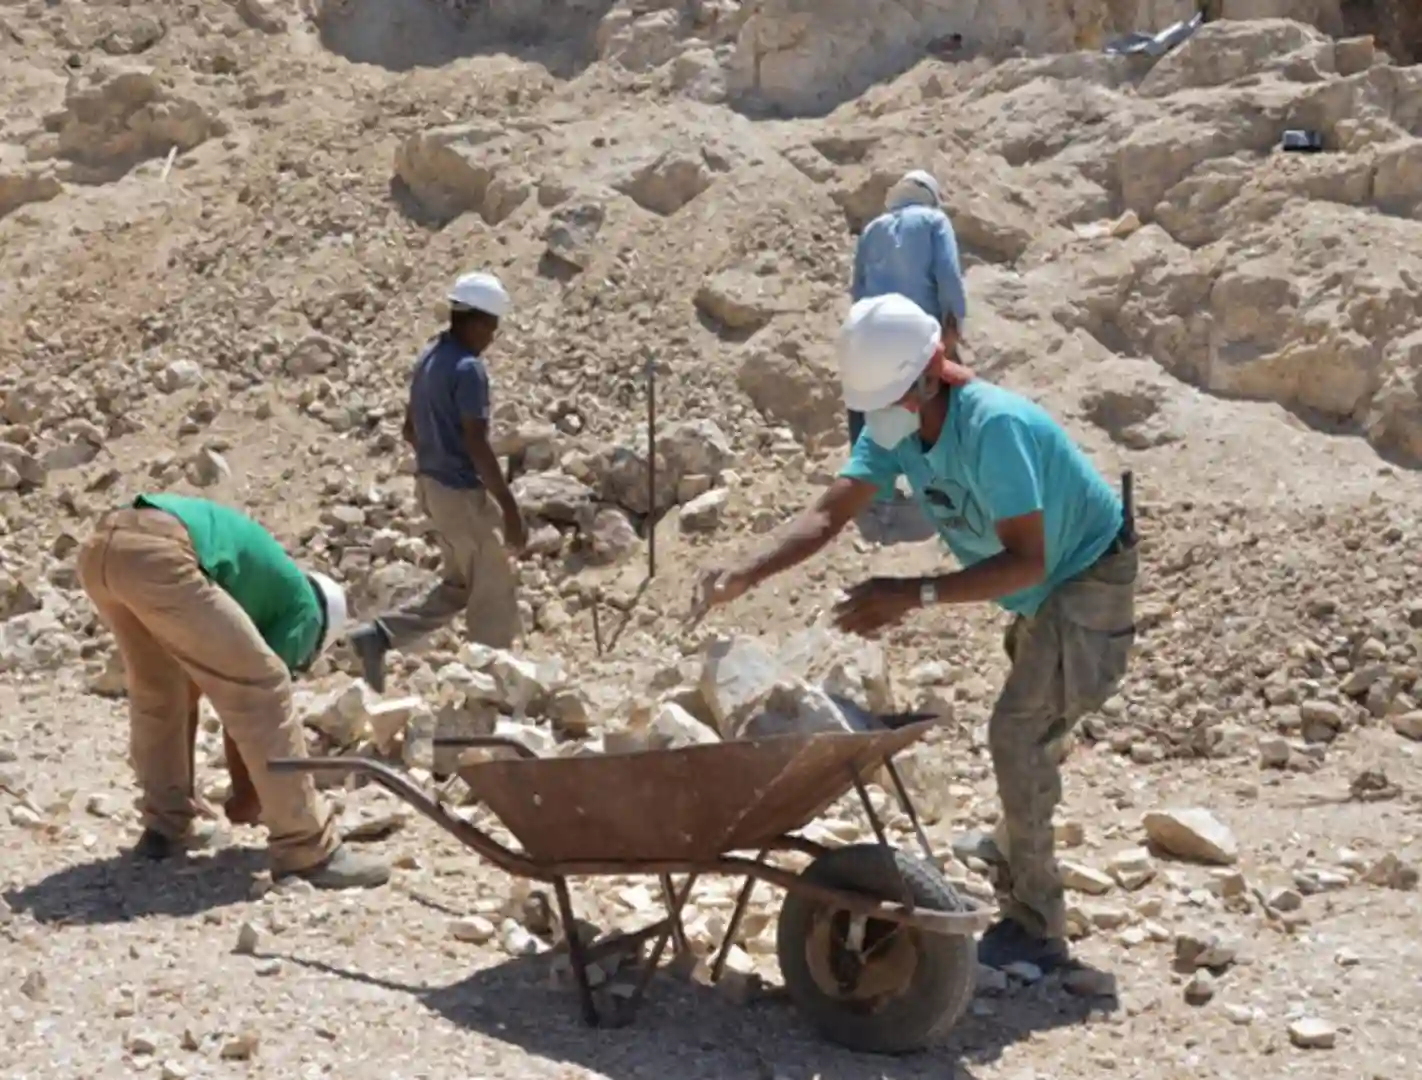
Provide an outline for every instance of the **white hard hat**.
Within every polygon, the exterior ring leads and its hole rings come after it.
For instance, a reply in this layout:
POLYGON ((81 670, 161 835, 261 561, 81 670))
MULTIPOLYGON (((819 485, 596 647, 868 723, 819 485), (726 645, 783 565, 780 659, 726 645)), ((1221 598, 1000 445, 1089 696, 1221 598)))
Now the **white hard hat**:
POLYGON ((344 588, 328 576, 316 571, 309 571, 307 576, 321 597, 326 617, 324 633, 318 645, 316 656, 324 653, 342 632, 348 620, 348 608, 346 594, 344 588))
POLYGON ((446 295, 451 304, 484 312, 497 318, 502 318, 509 310, 511 303, 508 293, 495 275, 485 272, 473 272, 460 276, 446 295))
POLYGON ((850 410, 866 412, 888 407, 905 395, 928 365, 941 341, 940 324, 905 296, 891 293, 863 299, 854 304, 841 327, 838 342, 838 356, 845 403, 850 410))

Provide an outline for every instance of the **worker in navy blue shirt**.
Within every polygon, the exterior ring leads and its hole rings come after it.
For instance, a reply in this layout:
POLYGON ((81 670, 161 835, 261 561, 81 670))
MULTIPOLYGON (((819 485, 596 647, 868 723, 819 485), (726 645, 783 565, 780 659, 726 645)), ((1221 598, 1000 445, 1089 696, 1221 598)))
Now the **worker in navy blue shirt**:
POLYGON ((434 525, 442 557, 442 580, 414 604, 382 615, 349 634, 367 682, 378 691, 384 690, 384 661, 387 651, 408 647, 463 614, 469 640, 507 649, 522 632, 512 554, 519 554, 527 544, 526 526, 489 441, 491 410, 489 376, 483 359, 511 302, 498 277, 478 271, 459 278, 449 293, 450 325, 423 352, 415 365, 404 423, 404 438, 415 451, 418 501, 434 525))

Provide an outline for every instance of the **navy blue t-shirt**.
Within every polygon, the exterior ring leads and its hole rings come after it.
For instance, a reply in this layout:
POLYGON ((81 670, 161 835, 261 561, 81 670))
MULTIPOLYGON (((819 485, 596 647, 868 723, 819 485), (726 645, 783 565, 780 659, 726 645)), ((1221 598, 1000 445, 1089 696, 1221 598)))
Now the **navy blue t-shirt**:
POLYGON ((411 383, 411 409, 415 431, 417 471, 450 488, 462 490, 480 489, 483 485, 465 448, 461 424, 466 417, 488 421, 490 414, 490 397, 487 371, 481 358, 467 349, 446 331, 427 347, 415 365, 411 383))

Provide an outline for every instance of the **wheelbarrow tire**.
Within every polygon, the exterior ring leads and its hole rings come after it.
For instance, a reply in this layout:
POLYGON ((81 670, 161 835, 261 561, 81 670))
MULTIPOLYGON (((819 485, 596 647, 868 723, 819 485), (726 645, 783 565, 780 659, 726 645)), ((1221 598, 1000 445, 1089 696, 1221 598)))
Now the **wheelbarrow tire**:
MULTIPOLYGON (((787 993, 805 1019, 827 1039, 861 1053, 904 1054, 930 1046, 950 1031, 971 1002, 975 990, 976 944, 972 936, 940 934, 902 926, 915 953, 911 972, 903 991, 869 1012, 823 989, 810 960, 810 948, 817 922, 834 911, 833 906, 791 890, 785 896, 777 927, 777 954, 787 993)), ((973 904, 959 895, 936 868, 918 858, 871 842, 834 849, 816 859, 799 877, 807 883, 899 903, 905 883, 916 906, 928 910, 955 912, 972 910, 973 904)), ((875 927, 889 927, 887 921, 870 921, 875 927)))

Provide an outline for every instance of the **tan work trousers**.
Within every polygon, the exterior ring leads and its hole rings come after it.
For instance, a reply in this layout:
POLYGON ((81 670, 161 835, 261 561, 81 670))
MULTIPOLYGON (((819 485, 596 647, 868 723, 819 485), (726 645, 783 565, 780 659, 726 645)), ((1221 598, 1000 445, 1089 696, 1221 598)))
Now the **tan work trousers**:
POLYGON ((104 517, 79 552, 78 571, 81 584, 114 635, 126 668, 131 714, 131 758, 142 794, 143 825, 177 840, 186 836, 198 811, 190 738, 198 695, 207 695, 242 758, 259 799, 275 874, 306 870, 325 861, 339 844, 329 803, 319 796, 309 774, 272 774, 265 765, 269 758, 305 756, 306 748, 301 726, 292 709, 290 676, 282 660, 269 648, 241 606, 202 572, 185 527, 175 517, 153 508, 116 510, 104 517))
POLYGON ((517 603, 517 581, 502 538, 502 517, 496 502, 484 491, 451 489, 424 475, 417 479, 417 494, 422 511, 428 516, 436 532, 442 559, 442 580, 414 604, 378 617, 393 649, 404 649, 464 614, 468 639, 494 648, 509 648, 523 631, 517 603))
POLYGON ((1126 672, 1134 637, 1134 600, 1138 567, 1137 551, 1132 548, 1105 556, 1086 571, 1059 587, 1032 618, 1018 617, 1010 626, 1004 642, 1013 667, 989 720, 989 744, 1002 805, 1006 847, 1006 873, 999 880, 1005 914, 1036 934, 1051 937, 1065 936, 1066 914, 1063 888, 1055 854, 1053 815, 1062 795, 1060 767, 1066 738, 1080 718, 1101 706, 1117 690, 1126 672))

